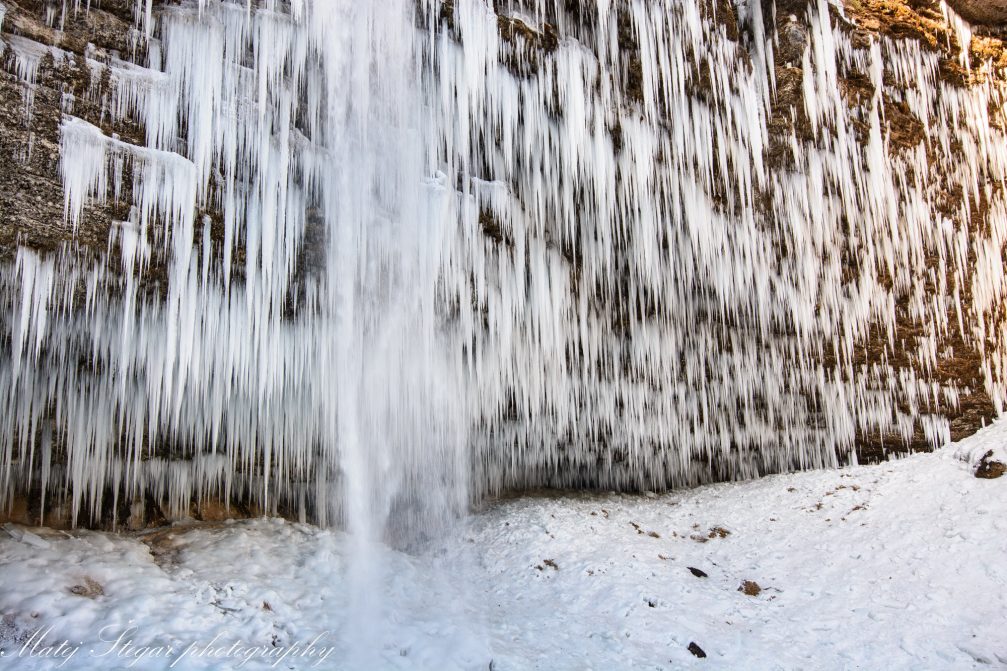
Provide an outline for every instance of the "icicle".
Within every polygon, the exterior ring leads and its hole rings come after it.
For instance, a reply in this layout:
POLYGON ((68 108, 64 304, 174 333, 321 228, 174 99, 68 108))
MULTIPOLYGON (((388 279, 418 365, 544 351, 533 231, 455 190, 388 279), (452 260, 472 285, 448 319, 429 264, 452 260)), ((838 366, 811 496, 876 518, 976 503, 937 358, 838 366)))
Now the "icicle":
MULTIPOLYGON (((42 481, 49 505, 97 516, 108 487, 125 497, 152 496, 180 515, 193 497, 245 495, 270 511, 286 505, 370 537, 434 529, 486 491, 543 485, 651 489, 837 464, 868 433, 942 441, 950 430, 943 413, 967 391, 932 380, 954 338, 984 351, 985 390, 1000 408, 1007 397, 1007 337, 998 321, 1007 286, 1001 255, 1007 239, 1005 89, 980 63, 968 63, 976 85, 959 90, 941 80, 939 58, 915 41, 852 43, 822 0, 791 21, 799 35, 796 62, 778 69, 780 40, 758 2, 739 7, 744 35, 735 41, 695 0, 584 2, 577 17, 558 2, 496 3, 460 0, 446 18, 435 0, 251 2, 191 1, 159 7, 137 0, 135 42, 146 57, 87 59, 97 87, 77 94, 104 111, 101 123, 142 125, 141 140, 125 140, 73 116, 71 101, 59 130, 65 218, 74 232, 101 230, 95 206, 114 205, 117 219, 93 256, 72 245, 46 256, 25 250, 3 268, 1 322, 13 355, 0 368, 3 493, 42 481), (890 118, 897 107, 920 120, 920 136, 898 147, 890 118), (950 210, 937 201, 936 174, 964 195, 950 210), (853 72, 866 84, 858 106, 839 92, 853 72), (885 356, 863 363, 868 337, 887 349, 885 356), (913 368, 890 363, 903 350, 913 368), (908 318, 916 335, 896 329, 908 318)), ((5 34, 8 64, 29 87, 48 48, 5 34)), ((969 28, 945 8, 946 20, 968 57, 969 28)))

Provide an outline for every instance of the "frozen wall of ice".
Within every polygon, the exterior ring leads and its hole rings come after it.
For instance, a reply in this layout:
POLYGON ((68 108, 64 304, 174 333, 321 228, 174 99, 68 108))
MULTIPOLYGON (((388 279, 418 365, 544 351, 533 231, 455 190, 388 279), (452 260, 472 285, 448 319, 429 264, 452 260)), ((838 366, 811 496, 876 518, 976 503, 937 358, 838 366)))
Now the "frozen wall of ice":
POLYGON ((1003 189, 1007 160, 1002 63, 977 57, 970 28, 949 9, 936 19, 954 63, 923 41, 857 30, 857 17, 819 0, 790 15, 753 1, 736 7, 697 0, 381 2, 200 2, 137 5, 130 52, 73 54, 4 32, 2 57, 23 84, 26 119, 42 61, 87 69, 90 85, 64 97, 59 143, 65 221, 72 239, 87 214, 103 207, 119 213, 99 254, 85 254, 72 242, 45 253, 24 244, 2 271, 0 327, 7 356, 0 363, 0 493, 30 492, 92 519, 122 502, 151 497, 179 515, 198 497, 247 499, 311 519, 383 526, 435 524, 486 492, 541 485, 653 489, 797 468, 830 467, 851 459, 862 436, 880 436, 892 447, 943 442, 960 397, 974 391, 941 371, 956 349, 979 352, 980 385, 999 413, 1005 397, 1004 246, 1007 224, 1003 189), (86 103, 102 111, 89 121, 74 113, 86 103))

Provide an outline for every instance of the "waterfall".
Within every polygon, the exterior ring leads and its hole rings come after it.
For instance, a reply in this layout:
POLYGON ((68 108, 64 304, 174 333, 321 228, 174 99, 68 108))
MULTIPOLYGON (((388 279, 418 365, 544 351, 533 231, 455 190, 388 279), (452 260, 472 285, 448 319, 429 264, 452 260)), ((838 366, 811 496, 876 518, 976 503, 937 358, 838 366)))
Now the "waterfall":
POLYGON ((151 497, 179 516, 201 497, 253 500, 265 511, 347 526, 363 539, 403 538, 433 531, 479 497, 512 487, 566 486, 655 489, 799 468, 832 467, 854 458, 857 437, 868 434, 939 444, 949 438, 948 414, 969 389, 939 373, 942 362, 969 347, 979 352, 983 391, 1002 409, 1007 332, 1001 328, 1007 226, 1004 79, 991 61, 974 61, 969 27, 944 6, 943 25, 962 53, 954 69, 921 41, 860 33, 841 7, 815 0, 799 15, 764 15, 762 3, 720 4, 696 0, 518 1, 203 0, 154 5, 138 1, 132 53, 88 51, 84 58, 4 32, 4 64, 23 81, 27 119, 40 68, 55 62, 83 73, 90 85, 64 97, 59 143, 67 241, 46 252, 24 243, 3 267, 0 380, 0 493, 37 492, 49 506, 67 505, 73 517, 115 514, 121 502, 151 497), (85 99, 102 110, 95 118, 81 117, 85 99))
POLYGON ((116 58, 88 61, 88 67, 109 79, 106 112, 115 120, 132 117, 147 131, 144 144, 130 143, 68 113, 60 130, 66 220, 78 227, 89 202, 115 201, 129 215, 113 224, 104 256, 88 267, 70 252, 45 258, 23 249, 7 278, 22 291, 12 311, 12 363, 6 371, 8 393, 22 398, 23 412, 7 416, 30 453, 38 425, 52 420, 68 454, 63 482, 42 475, 41 487, 72 485, 74 512, 85 502, 93 513, 109 483, 131 497, 151 492, 178 513, 187 512, 190 497, 243 487, 275 511, 273 496, 288 496, 323 522, 334 512, 359 536, 380 537, 392 506, 415 522, 434 523, 467 502, 462 454, 465 428, 453 405, 459 393, 460 356, 443 339, 434 310, 441 239, 447 225, 437 213, 445 188, 429 176, 418 45, 413 8, 407 3, 331 2, 255 9, 227 2, 165 6, 149 24, 146 67, 116 58), (345 497, 328 500, 334 481, 345 489, 345 497))

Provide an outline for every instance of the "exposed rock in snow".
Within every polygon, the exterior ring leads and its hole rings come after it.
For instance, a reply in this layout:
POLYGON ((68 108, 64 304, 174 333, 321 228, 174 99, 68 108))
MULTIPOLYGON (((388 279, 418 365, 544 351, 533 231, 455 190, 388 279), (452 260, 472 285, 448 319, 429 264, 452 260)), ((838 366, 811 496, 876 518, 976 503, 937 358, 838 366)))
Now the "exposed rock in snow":
POLYGON ((987 479, 994 479, 1002 476, 1007 468, 1007 433, 1002 428, 1000 422, 982 429, 969 439, 963 441, 957 445, 954 452, 957 457, 970 465, 977 477, 987 479))
POLYGON ((984 479, 995 479, 1003 476, 1007 468, 1007 464, 1003 461, 997 460, 993 451, 988 451, 980 460, 978 465, 975 470, 976 477, 984 479))

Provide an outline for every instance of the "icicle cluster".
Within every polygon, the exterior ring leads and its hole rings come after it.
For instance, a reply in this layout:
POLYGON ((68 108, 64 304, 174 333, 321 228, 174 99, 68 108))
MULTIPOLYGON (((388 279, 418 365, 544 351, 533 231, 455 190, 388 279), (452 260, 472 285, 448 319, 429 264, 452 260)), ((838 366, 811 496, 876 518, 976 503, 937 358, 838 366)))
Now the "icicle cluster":
MULTIPOLYGON (((573 11, 563 2, 488 3, 483 0, 234 2, 201 0, 157 7, 137 4, 138 56, 87 58, 106 118, 143 126, 142 144, 123 139, 68 114, 60 131, 66 218, 74 227, 94 204, 114 203, 129 216, 113 224, 101 262, 85 264, 71 246, 46 257, 25 248, 3 273, 2 329, 11 358, 0 365, 0 492, 36 489, 79 512, 115 509, 115 498, 153 497, 182 514, 194 497, 244 497, 324 522, 332 512, 369 533, 390 518, 406 526, 429 526, 486 491, 543 484, 654 488, 796 468, 831 466, 851 457, 856 435, 871 431, 911 438, 920 427, 935 444, 949 435, 944 413, 964 390, 929 379, 950 340, 959 339, 983 351, 987 390, 999 407, 1006 395, 1007 333, 1000 326, 1005 285, 1002 255, 1007 227, 1003 189, 1007 160, 1003 86, 991 75, 964 89, 941 80, 938 57, 915 42, 881 38, 855 46, 823 0, 794 22, 805 34, 800 81, 803 105, 782 112, 805 125, 772 146, 778 36, 766 30, 758 1, 739 7, 745 37, 739 41, 701 0, 598 0, 573 11), (922 122, 923 137, 907 150, 893 150, 885 106, 904 105, 922 122), (911 362, 865 361, 857 349, 872 332, 911 362), (866 99, 851 105, 839 82, 847 72, 869 72, 866 99), (907 305, 916 329, 909 335, 896 329, 896 310, 907 305), (937 194, 950 189, 962 195, 950 210, 937 194)), ((5 33, 2 39, 29 91, 39 62, 38 48, 5 33)), ((968 27, 949 12, 963 48, 963 67, 988 68, 968 61, 968 27)))

